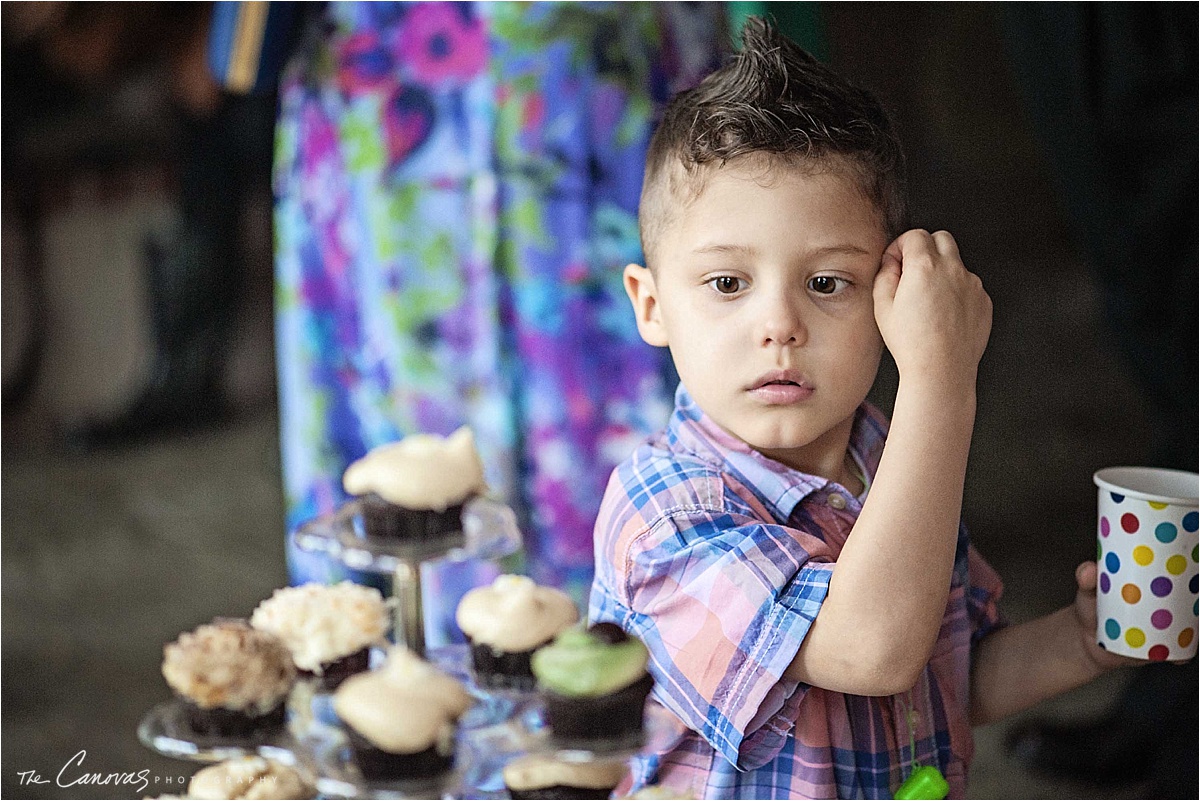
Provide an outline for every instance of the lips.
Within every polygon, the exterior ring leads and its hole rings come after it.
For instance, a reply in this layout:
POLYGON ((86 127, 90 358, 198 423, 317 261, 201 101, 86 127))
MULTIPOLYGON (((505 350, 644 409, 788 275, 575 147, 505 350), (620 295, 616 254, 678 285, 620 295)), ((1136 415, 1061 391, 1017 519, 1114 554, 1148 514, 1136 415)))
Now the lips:
POLYGON ((775 370, 764 374, 754 381, 748 389, 750 395, 763 404, 771 406, 788 405, 806 401, 815 391, 798 370, 775 370))
POLYGON ((804 377, 798 370, 773 370, 764 374, 754 381, 749 388, 751 392, 768 386, 793 386, 811 389, 804 377))

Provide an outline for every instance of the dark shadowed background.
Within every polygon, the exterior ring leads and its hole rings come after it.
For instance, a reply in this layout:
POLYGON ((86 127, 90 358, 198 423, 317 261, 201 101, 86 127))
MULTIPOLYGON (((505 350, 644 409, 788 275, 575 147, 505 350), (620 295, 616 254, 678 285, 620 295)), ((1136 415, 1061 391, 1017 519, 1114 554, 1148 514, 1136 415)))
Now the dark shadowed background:
MULTIPOLYGON (((169 65, 148 62, 84 93, 61 92, 14 59, 6 16, 3 121, 44 105, 21 140, 5 125, 3 273, 3 795, 7 797, 118 797, 177 792, 195 766, 159 757, 138 744, 134 730, 146 709, 169 694, 158 670, 163 643, 217 615, 244 615, 285 580, 281 484, 273 385, 269 187, 251 194, 242 211, 241 249, 246 274, 222 380, 229 409, 205 428, 129 446, 79 448, 65 435, 87 417, 116 409, 135 395, 148 370, 146 278, 141 272, 142 242, 169 228, 178 211, 178 132, 162 109, 169 65), (149 771, 151 786, 56 787, 59 768, 83 749, 86 772, 149 771), (49 784, 20 784, 19 771, 37 771, 49 784)), ((978 418, 963 510, 975 543, 1007 581, 1003 610, 1016 622, 1049 612, 1073 600, 1075 566, 1095 553, 1095 469, 1116 464, 1150 464, 1160 457, 1161 424, 1111 332, 1096 266, 1072 228, 1014 73, 1001 7, 979 4, 821 5, 829 61, 880 95, 896 114, 909 159, 915 225, 954 233, 968 267, 981 276, 995 304, 995 324, 980 375, 978 418)), ((972 797, 1079 798, 1156 797, 1146 781, 1122 785, 1081 783, 1032 775, 1005 753, 1004 736, 1023 719, 1086 720, 1099 716, 1130 677, 1121 671, 1012 720, 978 729, 972 797)), ((1196 764, 1195 738, 1168 745, 1181 763, 1196 764)), ((887 408, 896 381, 886 366, 875 396, 887 408)), ((1195 407, 1184 447, 1195 464, 1195 407)), ((1196 294, 1194 234, 1188 293, 1196 294)), ((194 25, 185 15, 169 24, 194 25)))

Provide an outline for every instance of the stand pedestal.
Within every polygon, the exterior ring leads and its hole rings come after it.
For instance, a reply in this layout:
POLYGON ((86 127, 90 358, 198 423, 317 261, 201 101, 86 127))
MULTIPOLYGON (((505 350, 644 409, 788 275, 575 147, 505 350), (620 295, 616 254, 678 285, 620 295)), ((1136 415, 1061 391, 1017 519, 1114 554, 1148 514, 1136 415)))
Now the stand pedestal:
POLYGON ((307 522, 293 533, 295 544, 302 550, 324 554, 349 568, 363 572, 384 575, 390 578, 395 607, 395 639, 419 655, 425 656, 425 639, 421 566, 426 562, 501 559, 518 551, 522 545, 521 534, 513 511, 506 504, 478 496, 466 504, 462 513, 463 529, 433 540, 413 542, 367 537, 361 522, 358 501, 347 502, 336 513, 307 522))

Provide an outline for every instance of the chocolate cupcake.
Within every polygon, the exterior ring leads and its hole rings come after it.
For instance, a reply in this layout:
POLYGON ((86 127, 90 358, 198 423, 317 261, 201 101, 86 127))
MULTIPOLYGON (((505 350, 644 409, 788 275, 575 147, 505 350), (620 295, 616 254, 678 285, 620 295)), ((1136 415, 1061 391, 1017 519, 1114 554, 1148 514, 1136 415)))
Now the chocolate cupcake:
POLYGON ((698 797, 692 792, 682 792, 663 785, 652 784, 645 786, 624 798, 631 799, 639 799, 643 801, 683 801, 687 799, 694 799, 698 797))
POLYGON ((464 503, 485 490, 482 466, 470 428, 462 427, 446 438, 425 434, 418 434, 374 449, 348 467, 343 476, 344 490, 359 498, 364 531, 368 537, 420 543, 445 539, 461 534, 464 503))
POLYGON ((630 742, 640 742, 645 701, 653 686, 653 680, 647 672, 648 652, 643 644, 612 623, 599 623, 585 630, 569 629, 561 633, 553 643, 538 650, 532 657, 532 668, 546 704, 546 721, 555 742, 563 748, 599 749, 624 746, 630 742))
POLYGON ((187 721, 195 734, 222 737, 258 736, 277 732, 284 724, 286 699, 295 681, 296 672, 291 655, 284 643, 274 635, 253 629, 245 620, 217 620, 180 636, 177 641, 165 646, 162 673, 169 686, 184 703, 187 721))
POLYGON ((294 769, 275 761, 256 756, 248 756, 219 763, 204 768, 193 775, 188 785, 187 798, 220 800, 227 799, 315 799, 317 790, 294 769))
POLYGON ((491 585, 474 589, 464 595, 456 609, 456 622, 469 641, 477 683, 481 686, 500 689, 532 690, 535 682, 529 661, 536 650, 552 641, 556 635, 579 620, 578 610, 569 595, 556 589, 537 585, 526 576, 500 575, 491 585))
POLYGON ((319 689, 331 693, 349 676, 369 669, 370 646, 385 644, 391 621, 389 606, 378 590, 346 581, 335 585, 309 584, 276 590, 271 597, 260 603, 250 618, 252 627, 278 636, 288 648, 301 677, 319 678, 319 689))
POLYGON ((570 762, 539 754, 530 754, 510 762, 503 770, 504 784, 512 799, 607 799, 628 772, 624 762, 606 760, 582 762, 570 762))
POLYGON ((356 675, 344 682, 334 696, 334 708, 345 726, 353 757, 364 779, 370 782, 389 782, 433 779, 449 771, 453 764, 457 721, 473 703, 473 699, 461 683, 440 671, 402 646, 393 646, 386 661, 378 670, 356 675))

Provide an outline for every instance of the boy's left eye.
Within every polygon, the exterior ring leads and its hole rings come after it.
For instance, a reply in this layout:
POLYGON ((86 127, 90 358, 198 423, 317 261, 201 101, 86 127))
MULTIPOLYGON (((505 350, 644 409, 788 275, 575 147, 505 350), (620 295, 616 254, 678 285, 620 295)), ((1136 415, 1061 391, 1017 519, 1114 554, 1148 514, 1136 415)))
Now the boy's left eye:
POLYGON ((816 276, 808 280, 808 285, 811 290, 818 293, 827 295, 835 293, 840 287, 839 285, 849 283, 844 279, 838 278, 831 276, 816 276))

